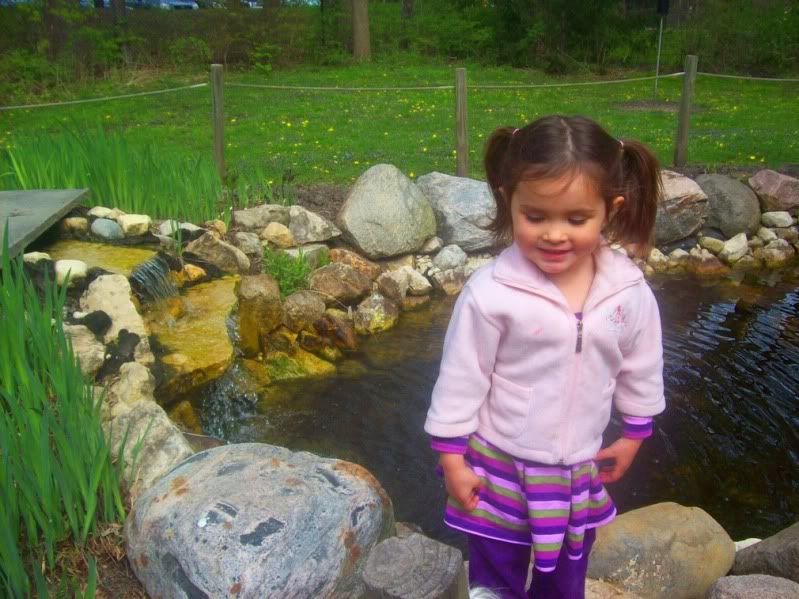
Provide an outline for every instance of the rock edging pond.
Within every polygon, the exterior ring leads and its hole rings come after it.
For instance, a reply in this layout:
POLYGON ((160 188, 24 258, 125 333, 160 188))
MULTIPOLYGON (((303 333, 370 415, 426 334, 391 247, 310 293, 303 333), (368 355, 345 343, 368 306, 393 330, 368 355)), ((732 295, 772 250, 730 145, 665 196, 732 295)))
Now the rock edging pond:
MULTIPOLYGON (((105 240, 110 243, 158 244, 169 252, 163 256, 168 279, 187 293, 215 283, 227 272, 220 330, 232 338, 263 381, 289 376, 323 376, 335 369, 335 361, 358 344, 358 335, 375 333, 393 326, 401 312, 427 303, 434 292, 457 294, 473 270, 491 258, 491 252, 470 256, 463 250, 494 250, 483 228, 494 207, 484 183, 432 173, 413 183, 387 164, 366 171, 342 209, 338 226, 300 207, 265 205, 234 212, 231 232, 219 221, 197 225, 168 221, 156 225, 145 215, 126 215, 117 210, 98 208, 64 220, 61 226, 67 236, 105 240), (309 290, 282 298, 269 275, 257 274, 265 247, 297 253, 300 246, 306 260, 316 265, 309 290), (377 231, 370 214, 384 218, 377 231), (237 305, 232 320, 226 314, 237 305)), ((67 270, 81 309, 70 314, 68 330, 84 370, 107 389, 104 412, 113 447, 118 450, 121 431, 133 427, 128 449, 149 429, 139 466, 128 481, 137 502, 164 480, 164 476, 194 452, 155 400, 156 387, 170 398, 225 370, 233 358, 234 346, 206 372, 192 367, 189 356, 157 341, 151 345, 150 334, 160 326, 174 329, 185 315, 187 303, 170 302, 160 325, 148 313, 148 286, 131 287, 127 277, 99 271, 73 261, 50 263, 44 255, 26 255, 34 270, 53 270, 62 278, 67 270)), ((795 180, 769 171, 750 178, 748 191, 729 181, 690 179, 664 171, 666 195, 658 213, 657 248, 639 265, 647 274, 688 272, 701 276, 731 276, 750 268, 777 268, 791 262, 798 246, 795 213, 799 204, 795 180)), ((653 558, 652 563, 632 563, 635 576, 613 571, 597 574, 645 596, 658 596, 654 590, 631 584, 630 580, 645 580, 654 565, 679 572, 687 566, 670 558, 653 558)), ((710 578, 727 574, 731 539, 722 541, 725 557, 710 578)), ((177 413, 184 425, 196 420, 184 405, 177 413)), ((179 565, 193 586, 184 564, 168 560, 173 576, 179 565)), ((689 592, 704 594, 707 576, 689 592)), ((690 542, 702 547, 714 542, 712 536, 690 542)), ((660 503, 654 507, 661 515, 675 509, 660 503)), ((243 478, 235 485, 248 488, 243 478)))

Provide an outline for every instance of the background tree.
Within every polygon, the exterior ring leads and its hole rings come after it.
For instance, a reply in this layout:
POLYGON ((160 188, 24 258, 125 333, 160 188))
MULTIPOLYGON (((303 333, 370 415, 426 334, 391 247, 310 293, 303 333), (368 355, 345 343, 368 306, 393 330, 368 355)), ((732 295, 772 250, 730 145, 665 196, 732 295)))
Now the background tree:
POLYGON ((369 61, 371 57, 368 8, 368 0, 352 0, 352 20, 353 42, 353 56, 356 61, 369 61))

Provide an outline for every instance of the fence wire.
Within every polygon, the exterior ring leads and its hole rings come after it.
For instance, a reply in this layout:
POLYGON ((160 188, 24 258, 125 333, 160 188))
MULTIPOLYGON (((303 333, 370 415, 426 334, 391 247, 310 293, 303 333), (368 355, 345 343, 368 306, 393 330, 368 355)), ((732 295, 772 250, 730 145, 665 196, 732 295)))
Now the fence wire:
MULTIPOLYGON (((350 182, 371 165, 388 161, 413 177, 433 170, 455 173, 454 85, 338 86, 276 85, 232 78, 224 84, 226 162, 233 177, 243 176, 274 183, 291 178, 309 182, 350 182)), ((683 72, 660 75, 656 95, 653 76, 586 82, 520 83, 503 84, 476 82, 468 84, 468 123, 470 176, 481 178, 481 158, 484 141, 494 128, 504 125, 520 126, 548 113, 581 114, 595 118, 617 137, 639 139, 653 148, 664 166, 672 163, 683 72)), ((699 73, 696 81, 688 155, 689 165, 759 167, 799 163, 799 113, 795 99, 799 98, 799 80, 744 77, 699 73)), ((156 143, 164 155, 211 155, 212 139, 210 87, 205 82, 193 85, 153 91, 51 103, 0 107, 6 113, 0 131, 0 147, 12 145, 19 136, 49 135, 55 144, 62 128, 83 129, 101 126, 122 131, 132 143, 156 143)))

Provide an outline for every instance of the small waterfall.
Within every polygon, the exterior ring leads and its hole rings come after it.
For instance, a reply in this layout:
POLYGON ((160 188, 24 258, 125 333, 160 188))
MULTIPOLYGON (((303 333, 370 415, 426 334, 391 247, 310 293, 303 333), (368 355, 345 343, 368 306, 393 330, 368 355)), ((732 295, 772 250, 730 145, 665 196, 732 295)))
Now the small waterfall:
POLYGON ((132 285, 139 294, 150 299, 155 302, 178 296, 179 292, 169 275, 170 267, 166 260, 161 255, 157 255, 152 258, 138 265, 132 272, 129 278, 132 285))

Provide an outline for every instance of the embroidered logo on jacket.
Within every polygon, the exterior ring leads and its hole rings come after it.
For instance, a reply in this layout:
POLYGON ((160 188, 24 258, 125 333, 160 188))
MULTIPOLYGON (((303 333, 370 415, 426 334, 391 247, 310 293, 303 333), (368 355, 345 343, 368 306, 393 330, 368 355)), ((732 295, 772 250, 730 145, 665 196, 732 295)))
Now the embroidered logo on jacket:
POLYGON ((619 304, 609 312, 607 317, 609 330, 617 334, 623 331, 627 324, 627 313, 623 306, 619 304))

